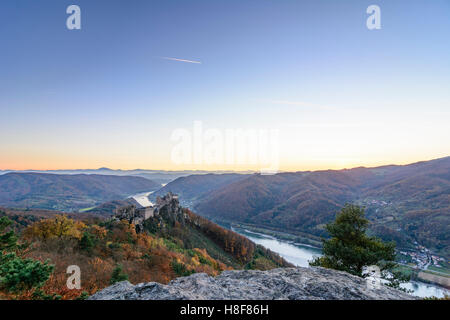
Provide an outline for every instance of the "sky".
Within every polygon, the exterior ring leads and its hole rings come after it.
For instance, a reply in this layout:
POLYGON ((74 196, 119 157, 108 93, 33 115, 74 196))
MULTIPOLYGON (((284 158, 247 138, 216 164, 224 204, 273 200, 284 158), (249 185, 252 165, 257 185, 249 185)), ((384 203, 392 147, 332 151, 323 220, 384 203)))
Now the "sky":
POLYGON ((263 161, 225 161, 220 157, 207 162, 207 150, 229 156, 230 151, 221 142, 229 131, 249 130, 277 133, 268 145, 257 139, 257 150, 277 157, 277 169, 285 171, 329 169, 411 163, 450 155, 450 1, 317 0, 313 1, 287 0, 182 0, 108 0, 1 0, 0 8, 0 170, 99 168, 104 166, 116 169, 152 169, 257 170, 263 161), (69 30, 66 25, 68 5, 77 4, 81 10, 81 30, 69 30), (381 11, 381 30, 368 30, 366 7, 377 4, 381 11), (191 157, 177 158, 173 152, 191 149, 191 157), (200 122, 203 130, 200 134, 194 130, 200 122), (201 159, 193 159, 199 151, 201 159))

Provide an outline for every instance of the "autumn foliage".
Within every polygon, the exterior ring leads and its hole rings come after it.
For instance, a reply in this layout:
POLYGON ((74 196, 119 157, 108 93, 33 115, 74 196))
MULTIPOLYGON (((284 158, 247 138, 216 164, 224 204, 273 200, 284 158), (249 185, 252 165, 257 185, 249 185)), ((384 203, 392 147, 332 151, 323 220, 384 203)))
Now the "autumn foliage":
MULTIPOLYGON (((25 290, 14 298, 23 299, 57 298, 66 299, 76 299, 83 298, 118 281, 127 279, 133 284, 153 281, 166 284, 174 278, 200 272, 215 276, 224 270, 236 268, 249 268, 268 269, 286 265, 285 261, 277 255, 255 244, 246 238, 223 228, 197 215, 184 208, 178 216, 161 214, 146 221, 142 232, 137 232, 135 226, 124 220, 120 221, 94 218, 80 220, 80 216, 72 217, 63 214, 33 217, 29 211, 26 216, 14 214, 15 230, 21 230, 20 241, 32 244, 27 251, 23 253, 23 258, 38 263, 48 263, 53 271, 39 290, 39 297, 34 290, 25 290), (73 264, 81 269, 81 289, 69 289, 66 284, 69 276, 66 269, 73 264)), ((11 298, 8 292, 0 292, 0 296, 11 298)))
POLYGON ((52 219, 45 219, 35 223, 27 228, 24 232, 24 238, 27 239, 49 240, 52 239, 81 239, 83 229, 87 226, 82 222, 71 219, 64 215, 59 215, 52 219))
MULTIPOLYGON (((40 261, 51 261, 54 266, 55 270, 43 288, 44 292, 58 295, 65 299, 76 299, 84 292, 91 294, 109 285, 112 277, 119 264, 122 272, 127 275, 130 282, 135 283, 154 281, 166 283, 178 276, 199 272, 205 272, 211 275, 215 275, 228 268, 225 264, 210 257, 206 250, 195 248, 191 250, 185 250, 173 240, 152 236, 146 233, 137 233, 134 225, 125 221, 115 222, 111 221, 98 224, 90 224, 74 220, 62 215, 48 219, 44 219, 34 223, 24 230, 22 238, 33 243, 33 247, 26 257, 40 261), (68 265, 78 265, 81 270, 82 290, 69 290, 65 284, 69 275, 66 272, 68 265), (180 274, 179 269, 185 270, 185 274, 180 274)), ((34 299, 30 292, 26 292, 18 298, 23 299, 34 299)))

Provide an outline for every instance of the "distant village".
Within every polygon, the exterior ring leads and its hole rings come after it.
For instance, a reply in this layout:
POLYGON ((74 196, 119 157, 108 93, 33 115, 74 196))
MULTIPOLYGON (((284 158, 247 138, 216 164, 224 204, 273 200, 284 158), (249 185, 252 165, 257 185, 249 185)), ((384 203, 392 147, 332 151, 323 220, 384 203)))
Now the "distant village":
POLYGON ((441 263, 445 263, 445 259, 436 255, 432 254, 429 249, 415 242, 416 251, 399 251, 400 254, 409 258, 411 261, 405 260, 399 262, 406 264, 412 262, 416 264, 417 268, 425 270, 432 265, 439 268, 441 267, 441 263))
MULTIPOLYGON (((400 263, 407 265, 412 263, 415 264, 415 267, 422 270, 427 270, 428 267, 433 266, 438 268, 442 268, 442 264, 446 263, 446 259, 438 256, 434 254, 428 249, 422 245, 421 246, 418 242, 414 242, 414 249, 408 250, 403 249, 403 250, 398 251, 402 256, 400 263)), ((376 208, 374 212, 378 213, 381 207, 387 207, 393 204, 383 200, 371 199, 366 200, 362 203, 367 206, 372 206, 376 208)), ((395 218, 390 215, 383 217, 383 220, 391 221, 395 218)), ((401 228, 397 228, 396 231, 400 232, 401 228)))

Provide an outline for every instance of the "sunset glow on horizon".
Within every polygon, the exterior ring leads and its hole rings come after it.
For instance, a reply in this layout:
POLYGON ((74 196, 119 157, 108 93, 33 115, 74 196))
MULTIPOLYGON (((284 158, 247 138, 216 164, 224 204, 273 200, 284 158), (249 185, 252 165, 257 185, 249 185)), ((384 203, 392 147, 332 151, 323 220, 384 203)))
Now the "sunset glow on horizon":
MULTIPOLYGON (((10 1, 0 4, 0 37, 4 50, 0 64, 0 170, 57 170, 109 168, 114 169, 241 171, 261 169, 258 163, 175 163, 171 157, 176 143, 172 135, 180 128, 194 135, 194 122, 201 121, 205 130, 224 136, 227 130, 276 130, 278 134, 277 150, 279 171, 323 170, 411 163, 450 156, 450 43, 447 39, 450 31, 450 2, 443 0, 426 3, 419 1, 378 1, 382 14, 382 28, 368 31, 366 10, 372 1, 275 1, 229 1, 225 4, 201 0, 187 2, 139 1, 124 7, 122 1, 76 1, 82 11, 82 30, 68 30, 65 23, 67 6, 72 2, 43 0, 25 7, 10 1)), ((207 134, 201 137, 204 150, 212 140, 207 134)))

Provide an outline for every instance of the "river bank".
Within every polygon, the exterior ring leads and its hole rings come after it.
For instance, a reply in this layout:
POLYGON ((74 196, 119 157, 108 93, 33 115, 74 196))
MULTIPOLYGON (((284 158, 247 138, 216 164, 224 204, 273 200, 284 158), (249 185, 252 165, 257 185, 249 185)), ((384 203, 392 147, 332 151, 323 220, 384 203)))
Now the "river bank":
MULTIPOLYGON (((282 239, 269 234, 260 233, 246 228, 242 228, 242 225, 233 224, 233 225, 224 226, 248 238, 254 242, 263 246, 279 254, 288 261, 298 266, 309 267, 309 261, 315 257, 321 255, 321 248, 313 246, 308 243, 300 243, 291 239, 293 238, 282 239)), ((450 295, 450 290, 433 284, 422 282, 417 280, 413 280, 409 282, 402 284, 403 288, 414 291, 412 294, 421 297, 436 297, 441 298, 446 295, 450 295)), ((273 230, 268 232, 273 234, 273 230)))
POLYGON ((425 272, 422 271, 418 273, 418 278, 424 282, 435 284, 437 284, 448 289, 450 289, 450 278, 441 275, 435 274, 429 272, 425 272))

